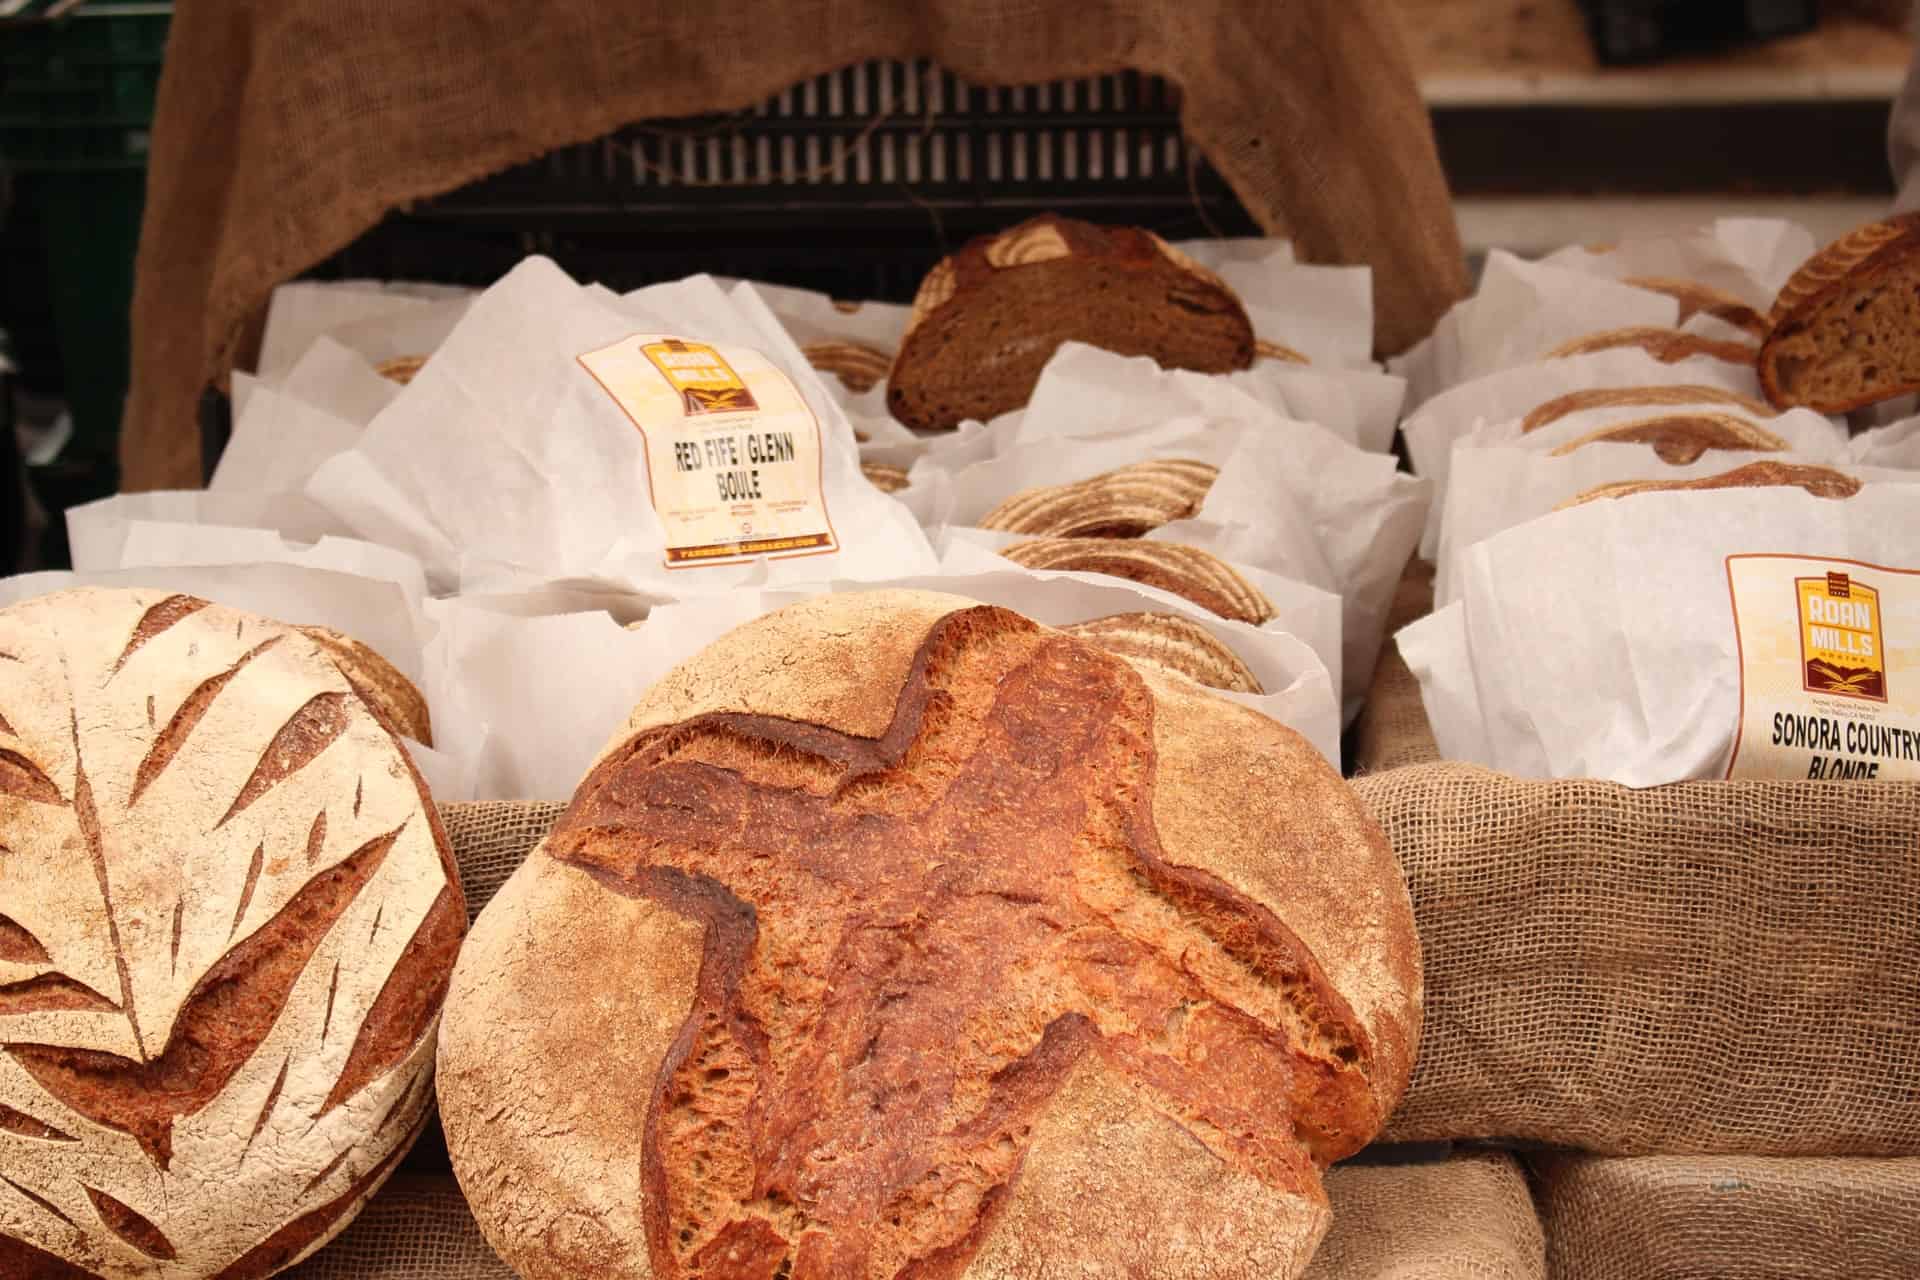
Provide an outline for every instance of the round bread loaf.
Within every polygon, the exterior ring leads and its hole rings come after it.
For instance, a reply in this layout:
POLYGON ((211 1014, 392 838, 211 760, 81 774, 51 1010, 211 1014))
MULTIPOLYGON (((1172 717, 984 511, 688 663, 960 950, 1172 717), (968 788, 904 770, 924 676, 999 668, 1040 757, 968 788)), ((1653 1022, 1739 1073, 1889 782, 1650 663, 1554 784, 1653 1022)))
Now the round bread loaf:
POLYGON ((86 589, 57 593, 0 610, 0 1071, 0 1277, 262 1277, 298 1261, 346 1225, 412 1142, 427 1114, 437 1017, 466 917, 446 836, 402 746, 325 649, 304 631, 183 596, 154 591, 86 589))
POLYGON ((455 1170, 491 1245, 528 1280, 1123 1277, 1283 1280, 1300 1274, 1328 1220, 1321 1169, 1366 1144, 1405 1088, 1417 1039, 1422 980, 1409 902, 1387 843, 1336 773, 1300 737, 1263 716, 1006 611, 939 594, 893 591, 816 597, 732 631, 654 687, 591 770, 550 835, 481 914, 456 969, 441 1035, 439 1099, 455 1170))

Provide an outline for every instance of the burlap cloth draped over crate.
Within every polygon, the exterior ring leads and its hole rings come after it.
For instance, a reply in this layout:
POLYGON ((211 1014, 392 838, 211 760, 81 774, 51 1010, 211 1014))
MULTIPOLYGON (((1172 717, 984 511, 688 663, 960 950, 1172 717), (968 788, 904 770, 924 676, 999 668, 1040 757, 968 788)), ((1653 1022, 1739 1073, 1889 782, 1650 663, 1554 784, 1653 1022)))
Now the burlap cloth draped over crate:
POLYGON ((1554 1280, 1692 1280, 1696 1277, 1736 1277, 1740 1280, 1814 1280, 1830 1276, 1852 1280, 1909 1280, 1920 1272, 1920 1159, 1796 1158, 1662 1156, 1631 1158, 1553 1156, 1534 1160, 1554 1280))
MULTIPOLYGON (((1409 883, 1426 962, 1425 1026, 1412 1086, 1387 1131, 1395 1139, 1518 1138, 1618 1155, 1663 1152, 1890 1155, 1920 1154, 1920 783, 1697 782, 1639 790, 1590 781, 1526 781, 1472 766, 1440 763, 1415 681, 1390 644, 1383 653, 1360 729, 1358 793, 1388 834, 1409 883)), ((1415 616, 1422 582, 1415 566, 1404 587, 1415 616)))
POLYGON ((195 405, 204 385, 224 382, 245 332, 275 287, 347 245, 393 209, 635 121, 746 108, 803 79, 868 59, 925 57, 980 85, 1036 83, 1133 69, 1161 76, 1182 89, 1184 126, 1263 227, 1292 236, 1306 259, 1373 265, 1380 348, 1395 352, 1422 336, 1465 287, 1464 262, 1426 111, 1387 0, 815 0, 628 3, 624 0, 551 0, 533 7, 478 0, 396 5, 383 0, 228 0, 177 6, 157 106, 133 314, 134 366, 121 450, 125 488, 196 487, 201 481, 195 405))

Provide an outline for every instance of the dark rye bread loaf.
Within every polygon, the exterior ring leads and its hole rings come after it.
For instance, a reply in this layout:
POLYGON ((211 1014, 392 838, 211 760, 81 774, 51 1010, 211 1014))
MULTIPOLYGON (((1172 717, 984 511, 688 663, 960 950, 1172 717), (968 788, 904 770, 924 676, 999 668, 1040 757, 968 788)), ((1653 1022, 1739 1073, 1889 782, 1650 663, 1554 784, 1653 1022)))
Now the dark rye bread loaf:
POLYGON ((1551 450, 1554 456, 1564 456, 1594 443, 1644 444, 1650 446, 1661 460, 1677 466, 1693 463, 1710 450, 1757 452, 1776 452, 1788 449, 1786 440, 1748 420, 1734 415, 1702 411, 1661 415, 1599 428, 1551 450))
POLYGON ((1181 675, 1207 687, 1253 694, 1265 693, 1258 679, 1233 650, 1202 626, 1172 613, 1135 612, 1102 617, 1064 626, 1060 629, 1138 664, 1181 675))
POLYGON ((928 592, 873 592, 819 596, 735 630, 654 686, 587 776, 553 831, 482 913, 457 967, 442 1036, 439 1096, 455 1170, 488 1242, 528 1280, 649 1276, 652 1280, 1109 1277, 1287 1280, 1301 1273, 1327 1220, 1321 1170, 1368 1141, 1405 1087, 1417 1036, 1422 985, 1410 907, 1390 850, 1333 769, 1289 729, 1183 682, 1157 676, 1007 611, 928 592))
POLYGON ((449 847, 430 799, 384 715, 375 713, 331 653, 302 631, 178 594, 83 588, 0 609, 0 1056, 0 1277, 267 1276, 293 1263, 339 1232, 398 1162, 427 1118, 438 1012, 466 919, 449 847))
POLYGON ((1229 564, 1200 547, 1160 540, 1073 537, 1036 539, 1007 545, 998 554, 1030 569, 1097 573, 1164 589, 1221 617, 1259 625, 1277 616, 1266 595, 1229 564))
POLYGON ((1860 491, 1861 481, 1842 472, 1823 466, 1760 460, 1716 475, 1681 481, 1626 481, 1595 487, 1562 504, 1563 508, 1600 500, 1614 499, 1646 493, 1685 491, 1708 491, 1738 488, 1797 487, 1816 497, 1833 500, 1849 499, 1860 491))
POLYGON ((1759 356, 1759 375, 1766 397, 1779 408, 1804 407, 1835 415, 1920 389, 1920 213, 1911 213, 1856 229, 1810 258, 1784 285, 1771 313, 1771 330, 1759 356))
POLYGON ((983 421, 1026 404, 1046 362, 1063 342, 1077 340, 1128 356, 1149 355, 1163 367, 1218 373, 1248 368, 1255 357, 1255 339, 1248 316, 1229 286, 1151 233, 1137 228, 1101 226, 1044 214, 999 234, 977 238, 935 266, 921 285, 888 381, 888 405, 895 418, 910 427, 944 430, 971 418, 983 421))

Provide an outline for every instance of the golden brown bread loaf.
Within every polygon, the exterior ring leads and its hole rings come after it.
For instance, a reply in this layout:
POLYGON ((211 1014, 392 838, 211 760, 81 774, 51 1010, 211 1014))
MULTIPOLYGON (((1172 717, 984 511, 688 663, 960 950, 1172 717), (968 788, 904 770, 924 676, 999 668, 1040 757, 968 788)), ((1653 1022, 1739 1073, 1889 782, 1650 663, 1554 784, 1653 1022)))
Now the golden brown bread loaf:
POLYGON ((1769 401, 1782 408, 1800 406, 1833 415, 1920 389, 1920 266, 1920 213, 1910 213, 1856 229, 1809 259, 1783 287, 1771 311, 1771 330, 1759 356, 1760 381, 1769 401))
POLYGON ((803 355, 816 370, 836 376, 851 391, 863 394, 886 377, 893 359, 888 353, 864 344, 847 341, 810 343, 802 349, 803 355))
POLYGON ((1576 412, 1615 407, 1657 407, 1702 404, 1717 404, 1741 408, 1758 417, 1772 417, 1775 411, 1762 402, 1736 392, 1704 385, 1683 384, 1645 387, 1598 387, 1572 391, 1545 402, 1528 413, 1522 421, 1522 432, 1532 432, 1576 412))
POLYGON ((1257 678, 1233 650, 1200 625, 1172 613, 1134 612, 1103 617, 1065 626, 1060 629, 1138 664, 1179 675, 1211 688, 1254 694, 1266 692, 1257 678))
POLYGON ((375 366, 376 373, 403 386, 409 384, 430 357, 424 355, 409 355, 388 359, 375 366))
POLYGON ((1410 908, 1389 848, 1337 774, 1301 738, 1264 717, 1002 610, 927 592, 821 595, 735 630, 655 686, 602 754, 550 835, 481 915, 456 971, 442 1038, 439 1096, 455 1170, 491 1245, 524 1277, 871 1280, 937 1275, 973 1280, 1060 1275, 1285 1280, 1300 1274, 1327 1220, 1320 1170, 1366 1143, 1405 1087, 1417 1038, 1421 985, 1410 908), (571 975, 577 998, 555 1001, 556 975, 571 975))
POLYGON ((1186 544, 1157 540, 1070 537, 1038 539, 1011 544, 998 552, 1004 557, 1031 569, 1087 572, 1117 577, 1166 590, 1221 617, 1259 625, 1277 616, 1269 599, 1233 567, 1203 549, 1186 544))
POLYGON ((1748 420, 1727 413, 1697 412, 1663 415, 1599 428, 1552 450, 1553 456, 1564 456, 1593 443, 1634 443, 1650 445, 1661 460, 1678 466, 1695 462, 1708 450, 1774 452, 1787 450, 1786 440, 1748 420))
POLYGON ((1663 363, 1675 363, 1692 357, 1703 356, 1742 366, 1753 366, 1759 350, 1750 345, 1713 339, 1675 329, 1652 326, 1630 326, 1587 335, 1569 341, 1549 352, 1547 358, 1563 358, 1607 350, 1631 347, 1642 349, 1663 363))
POLYGON ((1758 461, 1716 475, 1681 481, 1635 481, 1612 483, 1589 490, 1562 504, 1563 508, 1598 500, 1618 498, 1653 492, 1698 491, 1761 487, 1798 487, 1816 497, 1839 500, 1851 497, 1860 491, 1861 483, 1853 477, 1829 467, 1772 461, 1758 461))
POLYGON ((906 489, 910 483, 907 470, 896 465, 864 461, 860 464, 862 473, 868 481, 883 492, 894 493, 906 489))
POLYGON ((1209 463, 1182 459, 1158 459, 1131 464, 1080 481, 1024 490, 1005 500, 980 519, 978 527, 1035 536, 1133 538, 1198 512, 1218 475, 1218 468, 1209 463))
POLYGON ((268 1276, 311 1252, 344 1227, 393 1168, 426 1120, 439 1007, 466 922, 458 878, 433 805, 400 743, 327 651, 303 631, 179 594, 82 588, 0 609, 0 1089, 0 1277, 268 1276))
POLYGON ((430 713, 425 698, 411 681, 376 651, 356 639, 325 627, 304 625, 300 630, 324 649, 367 703, 386 716, 398 732, 426 746, 432 746, 430 713))
POLYGON ((1247 368, 1253 362, 1255 338, 1240 300, 1225 283, 1151 233, 1137 228, 1101 226, 1048 214, 994 235, 977 238, 935 266, 918 290, 904 338, 889 375, 887 400, 894 417, 911 428, 952 428, 969 419, 985 420, 1026 404, 1044 366, 1061 343, 1077 340, 1128 356, 1149 355, 1163 367, 1218 373, 1247 368))
POLYGON ((1704 314, 1746 331, 1757 339, 1764 339, 1768 332, 1767 322, 1753 308, 1731 293, 1693 280, 1653 277, 1636 277, 1623 280, 1624 284, 1672 297, 1680 304, 1677 320, 1683 324, 1696 314, 1704 314))

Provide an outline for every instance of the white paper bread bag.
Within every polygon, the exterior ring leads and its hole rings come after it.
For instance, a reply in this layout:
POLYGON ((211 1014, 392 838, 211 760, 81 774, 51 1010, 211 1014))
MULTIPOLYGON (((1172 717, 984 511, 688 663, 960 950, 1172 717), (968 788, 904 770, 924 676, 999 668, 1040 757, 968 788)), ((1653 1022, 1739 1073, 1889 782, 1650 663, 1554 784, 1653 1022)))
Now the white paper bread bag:
POLYGON ((933 556, 910 513, 862 477, 850 427, 788 336, 750 293, 731 298, 706 276, 618 296, 578 285, 549 260, 527 258, 475 301, 434 357, 349 449, 319 466, 304 491, 362 536, 419 557, 438 584, 454 580, 469 589, 505 582, 591 576, 671 595, 707 593, 766 582, 894 576, 931 569, 933 556))
POLYGON ((1402 426, 1414 472, 1433 483, 1435 496, 1421 544, 1423 558, 1437 556, 1440 524, 1447 501, 1454 450, 1461 442, 1558 448, 1599 429, 1685 413, 1727 415, 1760 424, 1782 436, 1787 446, 1809 454, 1844 456, 1847 450, 1845 428, 1801 409, 1785 419, 1762 399, 1753 370, 1704 357, 1667 364, 1638 349, 1625 348, 1520 365, 1456 386, 1421 405, 1402 426))
POLYGON ((1764 320, 1785 282, 1821 247, 1807 229, 1783 219, 1720 218, 1679 235, 1627 239, 1611 245, 1572 246, 1541 259, 1543 265, 1657 287, 1678 283, 1702 285, 1743 301, 1764 320))
POLYGON ((526 601, 506 596, 435 601, 436 636, 428 652, 427 692, 447 740, 479 743, 467 766, 478 798, 564 800, 645 690, 674 667, 732 629, 770 611, 822 592, 904 588, 942 591, 1010 608, 1053 626, 1121 613, 1156 611, 1176 613, 1204 626, 1232 649, 1268 691, 1262 695, 1218 693, 1261 711, 1301 733, 1331 760, 1338 760, 1339 715, 1329 675, 1310 650, 1293 637, 1220 621, 1178 600, 1169 601, 1114 580, 1062 584, 1004 568, 997 572, 907 579, 880 583, 835 582, 764 591, 747 590, 651 607, 644 621, 629 626, 600 608, 553 614, 526 611, 526 601), (527 681, 527 670, 543 671, 542 681, 527 681))
POLYGON ((429 312, 437 303, 467 299, 473 291, 455 286, 409 282, 362 281, 292 281, 278 286, 270 299, 255 373, 264 380, 276 381, 293 367, 318 338, 359 322, 429 312))
POLYGON ((1650 493, 1584 503, 1496 534, 1463 553, 1458 601, 1399 632, 1400 650, 1417 677, 1442 753, 1528 777, 1593 777, 1633 786, 1716 778, 1920 778, 1920 484, 1869 482, 1850 498, 1822 498, 1793 487, 1650 493))
MULTIPOLYGON (((400 583, 331 570, 281 563, 237 563, 217 565, 154 565, 92 572, 55 571, 24 574, 0 579, 0 608, 52 592, 86 586, 160 589, 188 594, 289 624, 327 627, 370 646, 425 693, 426 660, 418 620, 420 599, 400 583)), ((429 693, 429 709, 437 744, 433 749, 407 739, 407 747, 438 802, 473 799, 473 777, 467 761, 482 750, 481 743, 465 740, 449 742, 429 693)))
POLYGON ((1468 548, 1504 530, 1544 516, 1606 486, 1631 482, 1687 482, 1722 476, 1761 463, 1788 467, 1815 480, 1825 476, 1849 478, 1862 483, 1920 481, 1920 474, 1909 477, 1893 468, 1863 466, 1826 454, 1762 453, 1709 450, 1692 462, 1676 465, 1663 461, 1645 444, 1592 444, 1563 455, 1508 445, 1468 448, 1463 442, 1454 461, 1450 500, 1443 521, 1436 564, 1435 608, 1458 599, 1460 562, 1468 548))

